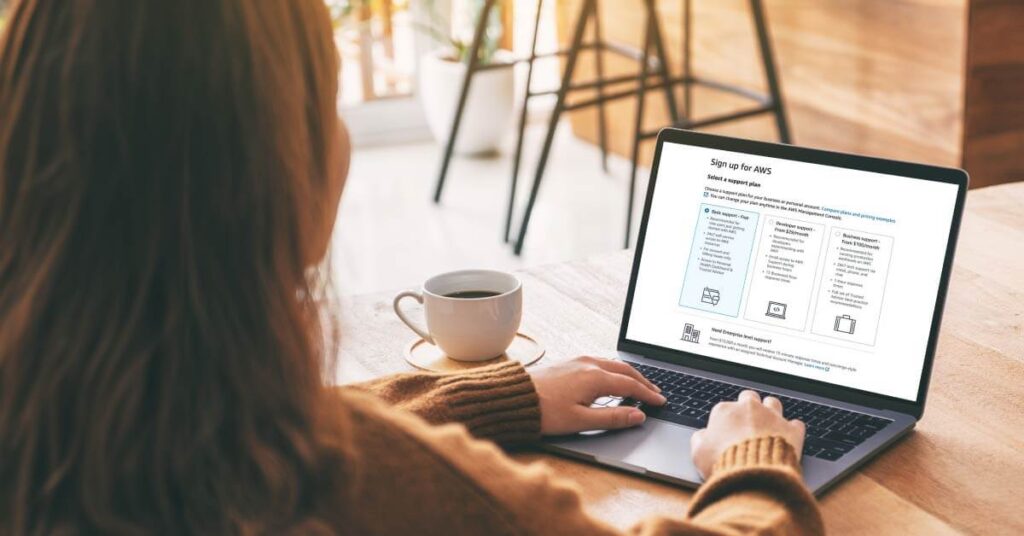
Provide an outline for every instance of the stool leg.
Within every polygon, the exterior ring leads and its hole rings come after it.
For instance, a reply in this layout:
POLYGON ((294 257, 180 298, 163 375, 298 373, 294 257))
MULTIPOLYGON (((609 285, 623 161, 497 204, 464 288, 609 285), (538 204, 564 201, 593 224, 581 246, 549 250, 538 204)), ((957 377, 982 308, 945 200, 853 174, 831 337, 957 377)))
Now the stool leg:
POLYGON ((632 149, 632 163, 628 194, 624 248, 628 249, 630 245, 632 218, 635 199, 635 185, 638 168, 639 151, 642 135, 642 129, 647 87, 648 68, 647 64, 651 47, 653 16, 649 16, 646 25, 642 55, 638 78, 638 88, 635 125, 632 149))
POLYGON ((603 36, 601 28, 600 14, 595 4, 595 11, 593 19, 594 29, 594 38, 595 46, 594 50, 595 60, 595 68, 597 79, 597 84, 596 91, 599 99, 598 108, 598 123, 599 129, 598 133, 602 159, 602 168, 605 173, 608 173, 608 152, 606 108, 603 100, 604 94, 603 36))
POLYGON ((667 107, 673 124, 678 124, 679 120, 679 115, 677 110, 668 58, 661 31, 656 9, 655 0, 646 0, 646 8, 650 22, 650 37, 655 49, 655 53, 660 64, 662 79, 664 86, 667 107))
POLYGON ((778 78, 777 70, 763 7, 761 0, 750 0, 750 4, 769 92, 773 106, 773 110, 776 120, 779 138, 782 143, 792 143, 783 99, 778 78))
POLYGON ((684 108, 682 113, 682 117, 685 122, 689 122, 694 116, 692 109, 692 65, 691 61, 692 41, 692 25, 691 20, 692 10, 692 4, 691 0, 683 0, 683 74, 684 108))
POLYGON ((536 51, 543 0, 537 0, 535 20, 524 93, 519 121, 516 147, 513 162, 513 166, 510 189, 506 214, 504 233, 504 242, 509 242, 511 230, 511 223, 514 209, 519 172, 521 163, 525 129, 528 113, 528 103, 530 99, 530 92, 534 63, 536 59, 536 51))
POLYGON ((544 144, 541 151, 525 212, 519 230, 518 238, 514 247, 514 253, 520 256, 529 224, 541 181, 546 165, 556 128, 561 115, 564 110, 566 97, 572 78, 587 22, 594 12, 595 0, 584 0, 582 4, 567 57, 561 84, 557 93, 556 105, 550 117, 544 144))
POLYGON ((448 137, 437 180, 433 202, 438 203, 441 197, 447 173, 453 153, 458 131, 464 110, 473 76, 479 65, 478 55, 487 26, 490 13, 498 0, 486 0, 481 10, 470 51, 470 55, 459 98, 448 137))

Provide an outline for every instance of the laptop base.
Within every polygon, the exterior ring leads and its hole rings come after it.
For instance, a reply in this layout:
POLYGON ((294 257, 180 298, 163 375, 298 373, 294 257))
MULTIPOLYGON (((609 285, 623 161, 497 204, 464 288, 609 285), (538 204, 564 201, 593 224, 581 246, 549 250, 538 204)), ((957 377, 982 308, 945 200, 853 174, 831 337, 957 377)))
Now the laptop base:
MULTIPOLYGON (((688 488, 697 488, 703 482, 691 460, 690 437, 697 429, 657 419, 649 419, 637 428, 617 431, 591 432, 547 439, 544 443, 544 449, 554 453, 688 488)), ((801 465, 805 483, 815 496, 820 496, 838 481, 893 444, 912 430, 916 422, 912 416, 886 411, 880 411, 735 378, 642 358, 631 354, 619 353, 624 361, 650 365, 790 396, 891 419, 892 423, 839 459, 832 461, 806 456, 802 457, 801 465)))

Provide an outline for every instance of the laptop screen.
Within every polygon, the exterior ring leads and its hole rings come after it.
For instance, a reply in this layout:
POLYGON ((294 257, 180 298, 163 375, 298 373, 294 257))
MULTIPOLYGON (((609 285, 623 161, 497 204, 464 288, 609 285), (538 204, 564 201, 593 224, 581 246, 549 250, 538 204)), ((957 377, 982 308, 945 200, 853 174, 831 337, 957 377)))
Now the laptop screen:
POLYGON ((662 148, 625 335, 625 339, 911 401, 917 399, 959 188, 952 184, 665 142, 662 148))

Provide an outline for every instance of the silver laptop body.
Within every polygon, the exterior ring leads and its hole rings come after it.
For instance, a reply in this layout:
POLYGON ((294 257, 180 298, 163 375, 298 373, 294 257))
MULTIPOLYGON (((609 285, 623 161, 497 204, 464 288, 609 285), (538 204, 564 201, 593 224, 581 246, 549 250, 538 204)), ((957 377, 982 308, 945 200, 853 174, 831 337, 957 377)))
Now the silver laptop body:
MULTIPOLYGON (((815 456, 816 445, 839 445, 831 439, 811 438, 802 458, 803 477, 816 496, 911 431, 922 414, 968 181, 964 171, 667 129, 659 134, 617 347, 619 358, 647 372, 669 371, 700 379, 724 383, 731 389, 747 388, 785 398, 793 406, 813 408, 806 421, 833 425, 814 416, 856 413, 855 422, 885 422, 856 443, 815 456), (865 368, 885 359, 907 359, 921 367, 907 367, 901 386, 876 372, 862 378, 851 372, 845 383, 860 381, 859 387, 885 384, 892 392, 882 393, 745 363, 745 359, 710 353, 739 351, 727 341, 745 337, 769 353, 787 341, 817 347, 848 353, 865 368), (779 198, 771 194, 774 183, 784 190, 787 170, 811 169, 826 193, 853 183, 863 173, 863 191, 848 197, 864 196, 863 214, 819 205, 816 211, 792 211, 796 228, 770 207, 781 207, 779 198), (670 243, 691 255, 677 266, 658 267, 664 273, 678 272, 684 281, 668 281, 660 287, 643 281, 643 257, 662 258, 644 248, 662 247, 654 238, 674 215, 652 219, 652 208, 678 202, 680 212, 698 212, 670 243), (911 271, 897 263, 922 262, 915 272, 935 283, 922 290, 932 301, 905 325, 918 326, 919 336, 896 334, 907 308, 891 311, 902 300, 896 279, 911 271), (889 195, 889 188, 922 188, 921 204, 934 195, 936 209, 927 212, 938 236, 921 239, 923 227, 913 227, 919 213, 885 212, 893 206, 880 201, 877 214, 870 200, 889 195), (759 276, 759 247, 769 237, 764 262, 778 261, 779 254, 809 255, 804 265, 812 263, 809 243, 828 250, 813 255, 817 263, 811 290, 793 290, 801 280, 791 261, 778 270, 794 272, 781 277, 770 264, 759 276), (663 341, 638 340, 636 333, 655 333, 654 329, 631 327, 631 317, 669 324, 680 314, 678 330, 663 341), (677 191, 659 191, 658 182, 698 180, 696 206, 677 191), (845 227, 860 225, 899 230, 891 235, 850 232, 856 242, 844 253, 845 227), (877 282, 887 248, 889 273, 872 305, 871 286, 877 282), (759 284, 788 298, 754 303, 759 284), (729 218, 745 212, 758 223, 728 227, 729 218), (665 170, 666 152, 687 155, 676 168, 665 170), (666 305, 663 313, 641 314, 639 307, 655 308, 654 303, 677 304, 678 311, 666 305), (737 272, 745 264, 742 286, 717 272, 737 272), (863 300, 843 302, 847 287, 865 293, 863 300), (710 264, 724 256, 732 271, 718 270, 710 264), (909 244, 934 244, 929 251, 905 251, 909 244), (853 264, 877 262, 871 274, 853 264), (915 351, 889 355, 885 349, 906 347, 915 351), (755 204, 753 192, 775 204, 755 204), (849 271, 828 272, 849 261, 849 271), (830 169, 835 169, 837 186, 829 183, 830 169), (866 248, 870 258, 864 261, 857 248, 866 248), (791 231, 798 233, 796 243, 784 235, 791 231), (673 195, 669 204, 658 196, 673 195), (724 212, 715 220, 715 207, 724 212), (868 313, 878 308, 877 320, 868 313)), ((552 452, 686 487, 698 487, 702 480, 691 461, 690 436, 702 426, 685 418, 665 419, 665 408, 643 408, 650 416, 642 426, 622 431, 596 431, 547 439, 544 447, 552 452)), ((831 359, 828 352, 798 357, 818 363, 831 359)), ((635 402, 605 398, 600 404, 613 405, 635 402)), ((822 437, 848 437, 832 429, 822 437)), ((683 260, 683 252, 663 256, 683 260)))

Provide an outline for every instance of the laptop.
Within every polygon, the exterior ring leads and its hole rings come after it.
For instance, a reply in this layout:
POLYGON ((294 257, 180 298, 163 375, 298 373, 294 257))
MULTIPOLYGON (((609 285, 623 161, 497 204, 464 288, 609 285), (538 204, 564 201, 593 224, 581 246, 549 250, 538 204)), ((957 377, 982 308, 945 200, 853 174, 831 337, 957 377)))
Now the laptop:
POLYGON ((659 408, 613 397, 599 397, 594 406, 637 405, 649 416, 642 426, 622 431, 595 431, 547 440, 544 447, 554 452, 687 487, 698 487, 702 479, 690 460, 690 435, 706 426, 710 409, 719 401, 735 399, 744 388, 781 399, 786 418, 800 418, 808 427, 801 465, 806 485, 818 495, 912 430, 922 416, 968 181, 965 171, 670 129, 659 134, 617 345, 618 355, 663 389, 669 403, 659 408))

